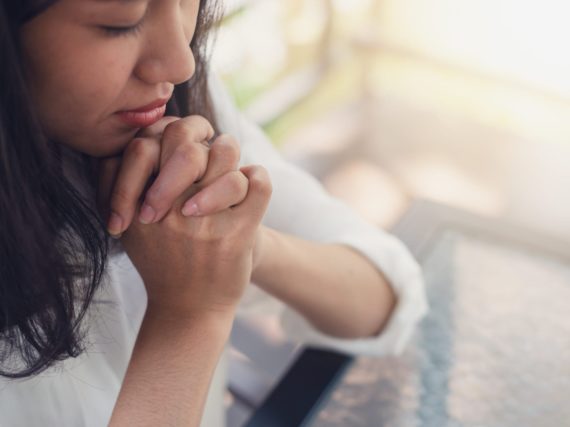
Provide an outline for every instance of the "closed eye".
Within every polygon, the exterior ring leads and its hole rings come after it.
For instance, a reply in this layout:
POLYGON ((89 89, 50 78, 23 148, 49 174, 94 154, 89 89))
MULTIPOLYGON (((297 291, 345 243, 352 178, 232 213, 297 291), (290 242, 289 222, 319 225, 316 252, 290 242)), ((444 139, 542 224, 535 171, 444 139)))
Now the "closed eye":
POLYGON ((112 36, 118 36, 135 35, 140 32, 142 25, 142 20, 136 24, 131 26, 99 26, 107 35, 112 36))

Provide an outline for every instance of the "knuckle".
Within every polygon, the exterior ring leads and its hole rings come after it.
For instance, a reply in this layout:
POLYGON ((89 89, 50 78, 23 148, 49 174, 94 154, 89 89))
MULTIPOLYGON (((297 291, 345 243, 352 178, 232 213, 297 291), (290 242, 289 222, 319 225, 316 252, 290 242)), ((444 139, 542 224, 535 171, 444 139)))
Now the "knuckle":
POLYGON ((212 126, 208 120, 204 117, 200 115, 193 115, 183 119, 187 125, 194 129, 201 128, 205 130, 207 134, 212 135, 214 134, 214 130, 212 126))
POLYGON ((261 166, 254 166, 251 173, 249 177, 249 187, 253 190, 259 193, 266 195, 272 194, 273 189, 269 174, 265 168, 261 166))
POLYGON ((134 157, 139 159, 146 160, 153 158, 155 150, 155 143, 151 139, 145 138, 134 138, 128 146, 126 150, 126 154, 134 157))
POLYGON ((164 128, 163 134, 163 138, 168 139, 176 139, 174 140, 188 138, 191 134, 191 129, 188 125, 188 122, 182 119, 177 121, 170 123, 164 128))
POLYGON ((215 158, 221 160, 225 162, 234 164, 238 162, 240 158, 240 147, 237 141, 232 137, 228 135, 223 135, 217 139, 211 147, 211 155, 215 158))
POLYGON ((211 135, 214 133, 213 129, 209 122, 203 116, 193 115, 168 124, 165 128, 163 133, 163 137, 171 139, 187 139, 194 140, 193 136, 204 133, 202 129, 206 129, 206 134, 211 135))
POLYGON ((215 140, 217 141, 213 145, 220 144, 238 153, 240 152, 240 145, 236 138, 231 135, 227 134, 222 134, 215 140))

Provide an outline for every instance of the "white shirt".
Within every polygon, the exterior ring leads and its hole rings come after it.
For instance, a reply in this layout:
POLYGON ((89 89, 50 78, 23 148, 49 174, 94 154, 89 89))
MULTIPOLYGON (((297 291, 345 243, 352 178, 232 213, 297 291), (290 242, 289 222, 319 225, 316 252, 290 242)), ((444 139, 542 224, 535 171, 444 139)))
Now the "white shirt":
MULTIPOLYGON (((273 195, 263 222, 269 227, 313 241, 346 244, 362 253, 388 278, 398 298, 397 305, 386 328, 378 337, 352 340, 337 339, 321 334, 295 312, 251 284, 246 291, 237 313, 241 317, 255 317, 269 308, 280 313, 283 329, 292 340, 353 354, 379 355, 400 353, 418 322, 428 310, 420 268, 404 246, 392 236, 366 223, 347 207, 327 194, 317 180, 293 165, 284 161, 261 130, 237 111, 218 80, 211 78, 210 91, 221 130, 236 137, 241 145, 241 165, 262 164, 269 172, 273 187, 273 195)), ((37 376, 22 380, 0 379, 0 427, 99 427, 107 425, 114 407, 144 313, 147 301, 143 282, 125 253, 110 257, 107 274, 97 299, 85 321, 89 325, 87 350, 79 358, 67 360, 37 376)), ((202 421, 202 427, 225 427, 223 400, 226 378, 226 356, 224 352, 214 375, 202 421)))

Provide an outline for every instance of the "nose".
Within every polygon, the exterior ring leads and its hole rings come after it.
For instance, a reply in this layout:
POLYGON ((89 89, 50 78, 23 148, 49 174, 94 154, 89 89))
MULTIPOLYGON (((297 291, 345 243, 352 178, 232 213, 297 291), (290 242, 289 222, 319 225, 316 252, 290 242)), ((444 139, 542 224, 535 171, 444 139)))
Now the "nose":
POLYGON ((195 59, 182 23, 174 26, 171 20, 168 25, 157 27, 157 30, 153 31, 146 44, 142 55, 135 68, 135 75, 140 79, 150 84, 155 84, 167 81, 176 84, 186 81, 192 77, 195 71, 195 59))

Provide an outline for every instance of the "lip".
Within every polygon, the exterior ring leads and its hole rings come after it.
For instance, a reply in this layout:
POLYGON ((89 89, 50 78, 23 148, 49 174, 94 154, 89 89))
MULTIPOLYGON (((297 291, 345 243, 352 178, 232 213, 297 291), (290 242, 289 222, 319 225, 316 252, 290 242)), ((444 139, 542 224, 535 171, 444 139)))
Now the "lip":
POLYGON ((166 105, 169 99, 169 98, 156 100, 142 107, 131 110, 124 110, 116 113, 119 118, 125 123, 134 127, 147 127, 153 124, 165 115, 166 105))

